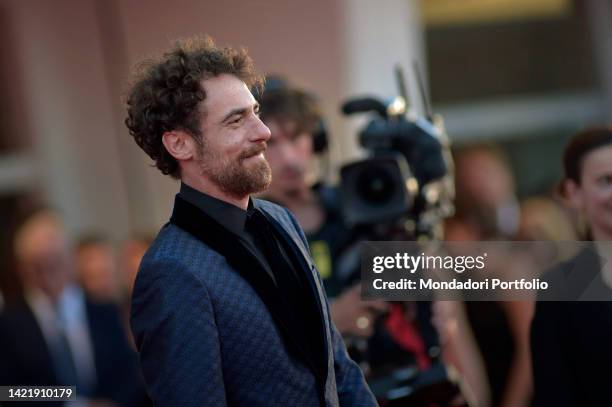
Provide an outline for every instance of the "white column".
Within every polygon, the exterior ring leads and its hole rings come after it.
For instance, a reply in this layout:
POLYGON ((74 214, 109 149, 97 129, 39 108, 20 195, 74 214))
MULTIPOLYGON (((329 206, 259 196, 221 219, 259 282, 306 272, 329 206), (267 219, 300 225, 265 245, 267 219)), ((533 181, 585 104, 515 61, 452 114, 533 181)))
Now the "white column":
MULTIPOLYGON (((388 99, 399 95, 399 90, 395 80, 394 67, 399 63, 404 69, 406 82, 409 87, 409 103, 419 114, 423 112, 417 84, 413 74, 412 67, 414 60, 419 64, 426 85, 426 69, 424 49, 423 29, 417 0, 389 0, 381 1, 359 0, 342 0, 344 18, 342 40, 344 47, 342 97, 347 98, 362 95, 370 95, 388 99)), ((357 151, 356 133, 366 121, 362 119, 351 119, 347 136, 343 138, 343 153, 347 156, 355 155, 357 151)))

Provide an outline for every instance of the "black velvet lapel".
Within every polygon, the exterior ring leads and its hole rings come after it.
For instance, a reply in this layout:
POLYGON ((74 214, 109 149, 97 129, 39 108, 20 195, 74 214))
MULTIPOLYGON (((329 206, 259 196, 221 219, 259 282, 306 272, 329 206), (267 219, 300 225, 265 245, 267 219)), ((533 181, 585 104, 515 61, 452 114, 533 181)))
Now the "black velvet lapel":
POLYGON ((323 373, 327 376, 327 356, 328 352, 327 345, 327 336, 325 326, 325 320, 322 308, 325 304, 321 295, 324 289, 319 285, 317 277, 313 274, 317 272, 316 271, 313 264, 309 261, 310 257, 303 245, 297 243, 287 232, 282 225, 255 202, 254 206, 262 212, 273 226, 276 232, 277 236, 281 238, 285 249, 291 257, 296 266, 303 270, 300 274, 303 278, 305 285, 310 288, 310 304, 314 312, 319 316, 316 327, 312 327, 318 331, 317 336, 321 342, 322 348, 322 357, 316 362, 322 362, 323 364, 319 366, 323 373))
POLYGON ((302 342, 305 338, 298 337, 291 326, 300 321, 293 321, 283 303, 273 279, 268 273, 264 264, 240 242, 239 238, 226 229, 204 212, 192 204, 177 195, 172 216, 170 222, 194 236, 225 257, 228 263, 245 278, 254 289, 265 304, 286 340, 293 350, 299 353, 316 375, 321 375, 319 364, 311 360, 302 342))

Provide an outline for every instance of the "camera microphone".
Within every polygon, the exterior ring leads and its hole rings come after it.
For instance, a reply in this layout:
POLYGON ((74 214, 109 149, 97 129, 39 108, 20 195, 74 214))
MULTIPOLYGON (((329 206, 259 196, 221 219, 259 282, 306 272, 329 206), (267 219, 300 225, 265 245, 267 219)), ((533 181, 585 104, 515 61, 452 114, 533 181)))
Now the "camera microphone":
POLYGON ((346 102, 342 105, 342 109, 343 114, 347 115, 355 113, 367 112, 371 111, 375 111, 382 117, 387 117, 387 107, 384 103, 379 100, 375 98, 369 97, 363 97, 365 98, 354 99, 346 102))

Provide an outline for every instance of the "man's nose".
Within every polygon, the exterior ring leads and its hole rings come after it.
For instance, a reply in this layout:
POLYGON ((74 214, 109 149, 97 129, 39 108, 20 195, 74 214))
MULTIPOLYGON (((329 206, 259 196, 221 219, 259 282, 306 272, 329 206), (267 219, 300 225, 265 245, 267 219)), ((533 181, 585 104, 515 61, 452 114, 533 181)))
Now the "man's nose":
POLYGON ((260 118, 256 116, 256 120, 254 125, 255 127, 252 133, 251 141, 256 142, 263 142, 261 141, 267 142, 271 136, 271 132, 267 126, 263 122, 260 118))

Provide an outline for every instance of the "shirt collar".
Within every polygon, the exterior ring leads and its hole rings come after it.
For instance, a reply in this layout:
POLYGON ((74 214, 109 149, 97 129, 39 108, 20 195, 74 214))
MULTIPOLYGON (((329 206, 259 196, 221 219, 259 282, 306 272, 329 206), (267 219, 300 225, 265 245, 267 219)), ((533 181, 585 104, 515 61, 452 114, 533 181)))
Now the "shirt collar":
POLYGON ((249 198, 248 209, 246 211, 234 205, 197 190, 182 182, 179 194, 182 198, 194 205, 211 217, 231 232, 237 235, 242 235, 245 230, 245 225, 248 213, 254 209, 252 198, 249 198))

